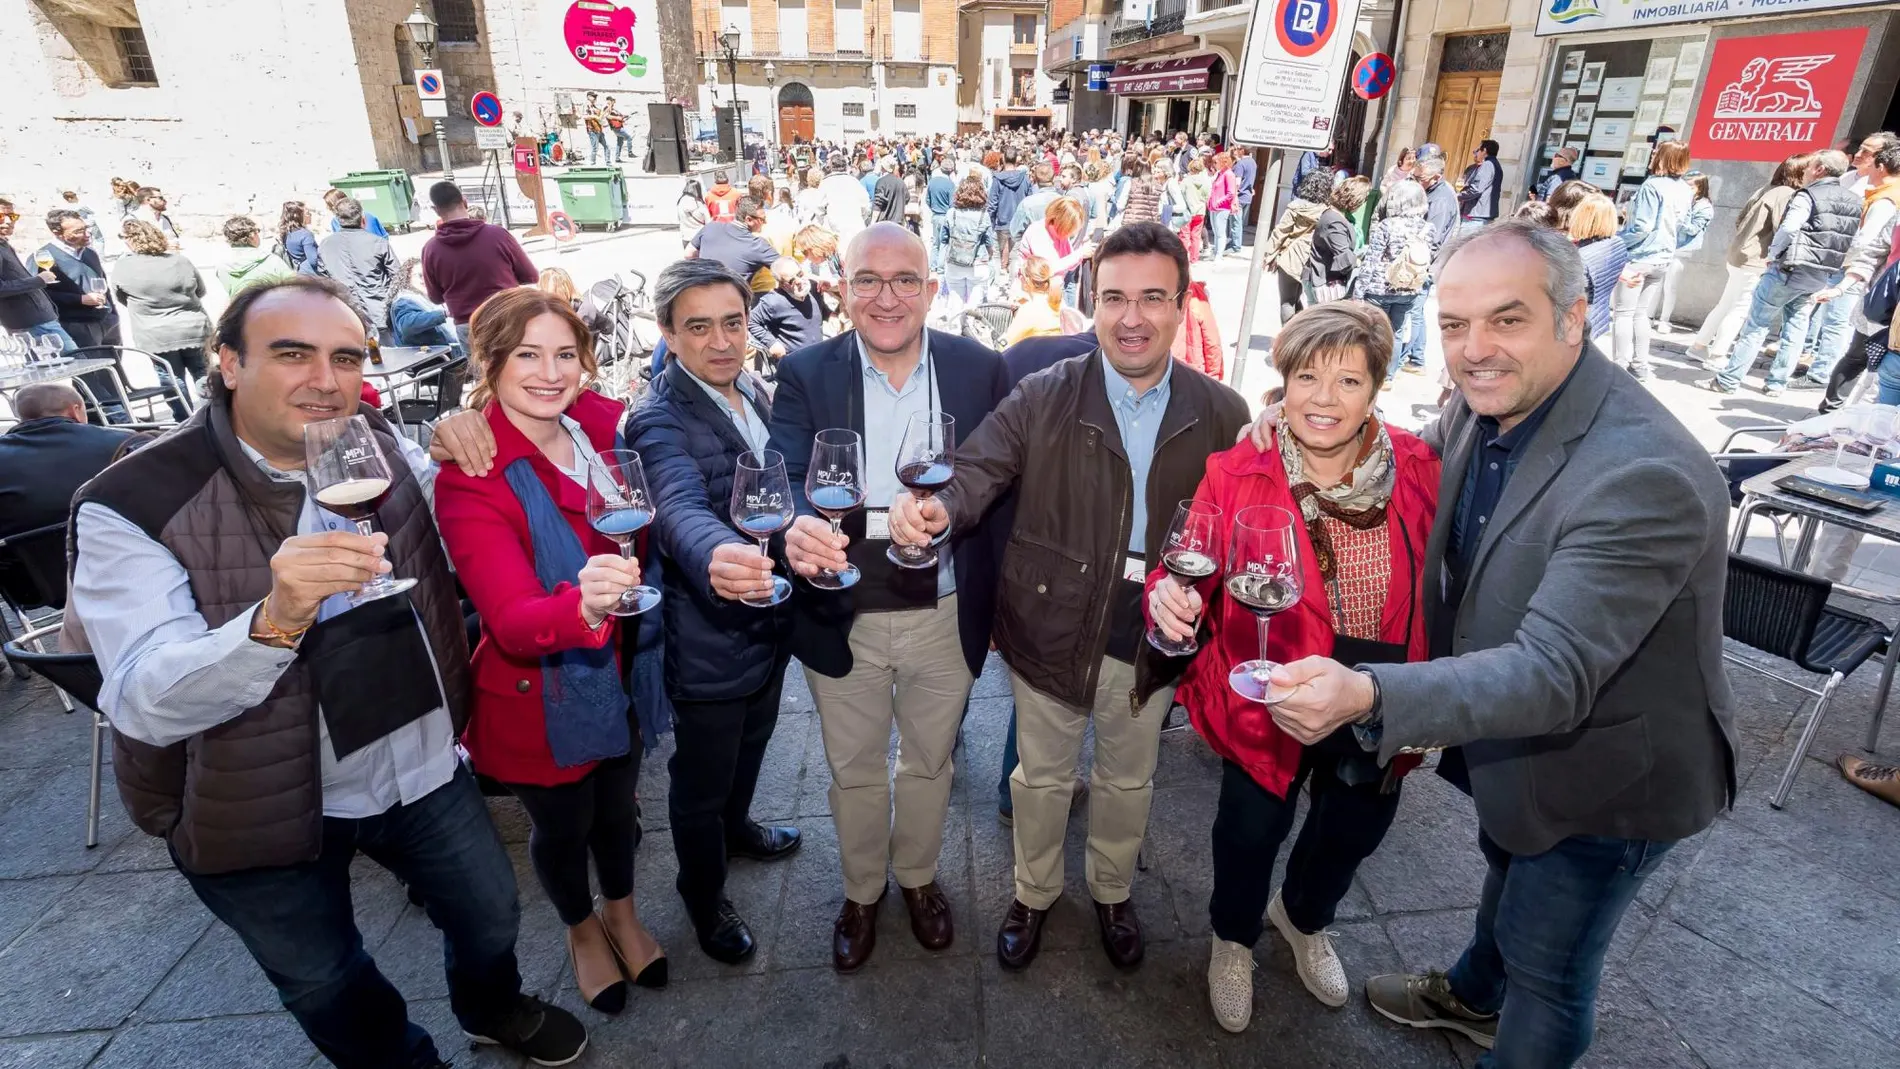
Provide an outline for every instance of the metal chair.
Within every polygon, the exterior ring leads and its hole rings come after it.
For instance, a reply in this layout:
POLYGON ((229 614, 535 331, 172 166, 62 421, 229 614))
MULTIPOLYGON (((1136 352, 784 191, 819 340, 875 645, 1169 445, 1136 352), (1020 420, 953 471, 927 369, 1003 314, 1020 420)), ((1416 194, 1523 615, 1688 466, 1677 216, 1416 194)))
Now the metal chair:
POLYGON ((413 397, 393 397, 385 404, 385 411, 398 428, 420 427, 415 437, 420 444, 427 445, 426 429, 444 414, 460 406, 464 389, 469 357, 461 355, 442 365, 432 368, 392 389, 415 390, 413 397))
POLYGON ((147 417, 156 422, 157 403, 163 401, 167 407, 176 399, 188 413, 194 406, 188 386, 178 381, 166 363, 147 351, 127 346, 98 345, 81 347, 63 354, 75 360, 103 358, 114 360, 115 367, 111 371, 129 416, 135 404, 145 403, 147 417), (135 354, 149 361, 158 379, 158 386, 132 388, 125 372, 124 358, 128 354, 135 354))
POLYGON ((959 331, 962 336, 976 340, 985 346, 999 351, 1004 348, 1004 339, 1017 311, 1016 305, 1002 303, 983 303, 963 313, 960 322, 959 331))
MULTIPOLYGON (((66 602, 66 523, 62 522, 0 539, 0 602, 27 630, 19 639, 37 641, 37 636, 58 629, 66 602)), ((14 638, 4 614, 0 614, 0 641, 14 638)), ((70 713, 72 707, 62 693, 62 703, 70 713)))
MULTIPOLYGON (((1885 648, 1891 636, 1882 622, 1827 605, 1833 583, 1733 553, 1729 554, 1724 617, 1724 636, 1748 647, 1791 662, 1806 671, 1828 677, 1819 689, 1766 669, 1731 653, 1724 653, 1726 661, 1815 696, 1818 701, 1770 802, 1773 808, 1783 807, 1801 764, 1840 684, 1862 664, 1885 648)), ((1869 738, 1878 734, 1880 714, 1876 712, 1869 738)))
POLYGON ((103 678, 96 660, 91 653, 55 653, 26 648, 25 642, 30 639, 39 647, 42 635, 59 631, 60 624, 54 622, 0 646, 7 661, 17 673, 27 667, 45 677, 54 685, 68 711, 72 712, 72 701, 76 700, 90 712, 92 719, 90 774, 85 846, 90 849, 98 845, 104 743, 110 725, 96 707, 103 678))

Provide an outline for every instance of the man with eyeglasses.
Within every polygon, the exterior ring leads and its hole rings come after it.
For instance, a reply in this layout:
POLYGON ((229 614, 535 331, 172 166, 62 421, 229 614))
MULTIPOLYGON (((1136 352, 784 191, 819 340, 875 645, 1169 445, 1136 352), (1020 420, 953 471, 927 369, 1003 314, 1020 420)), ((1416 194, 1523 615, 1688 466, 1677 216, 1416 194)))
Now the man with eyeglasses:
POLYGON ((783 256, 773 263, 772 270, 778 288, 760 297, 749 314, 749 331, 752 344, 775 365, 789 353, 823 341, 823 324, 830 316, 830 310, 822 298, 813 292, 811 280, 803 264, 792 257, 783 256))
POLYGON ((766 222, 764 206, 758 199, 747 195, 737 202, 734 221, 708 223, 694 238, 685 255, 689 258, 703 258, 719 262, 741 278, 749 281, 753 294, 768 292, 775 286, 769 269, 780 253, 760 233, 766 222))
POLYGON ((9 242, 19 218, 10 199, 0 197, 0 329, 10 332, 23 332, 34 337, 49 336, 59 339, 62 350, 74 348, 76 343, 61 325, 58 311, 48 295, 48 286, 60 279, 50 268, 28 268, 9 242))
POLYGON ((987 421, 959 444, 954 480, 929 501, 899 494, 892 508, 892 538, 907 545, 977 529, 996 500, 1014 488, 1019 506, 1006 546, 994 628, 996 646, 1009 666, 1016 707, 1019 762, 1011 777, 1016 891, 997 936, 997 954, 1005 968, 1023 969, 1036 957, 1046 916, 1064 888, 1064 838, 1084 728, 1094 723, 1095 755, 1090 783, 1087 876, 1103 946, 1114 965, 1131 968, 1143 959, 1145 940, 1129 894, 1149 814, 1161 727, 1186 660, 1165 658, 1145 640, 1141 600, 1144 579, 1158 560, 1177 502, 1194 497, 1209 456, 1229 448, 1248 419, 1248 407, 1231 388, 1171 358, 1171 345, 1184 320, 1190 261, 1180 239, 1159 223, 1135 223, 1109 234, 1094 258, 1097 352, 1063 361, 1023 381, 987 421))
POLYGON ((861 578, 845 591, 801 587, 795 599, 793 645, 815 698, 831 775, 830 806, 837 832, 846 901, 834 927, 833 964, 841 973, 859 969, 875 948, 877 910, 887 890, 887 865, 897 879, 915 938, 928 950, 943 950, 954 940, 949 902, 935 880, 953 774, 952 754, 970 690, 988 650, 997 577, 989 528, 974 522, 938 548, 936 568, 900 568, 890 558, 889 514, 881 507, 849 515, 840 536, 815 515, 803 492, 816 431, 845 428, 863 436, 862 481, 866 505, 882 506, 901 492, 896 470, 901 443, 914 417, 938 412, 955 418, 954 439, 967 440, 1009 391, 1002 357, 976 343, 924 327, 936 290, 923 241, 898 223, 879 222, 860 232, 845 249, 844 309, 856 329, 791 354, 780 364, 771 420, 771 448, 783 454, 800 516, 786 536, 786 560, 804 579, 855 565, 861 578), (901 740, 893 777, 889 741, 894 722, 901 740))

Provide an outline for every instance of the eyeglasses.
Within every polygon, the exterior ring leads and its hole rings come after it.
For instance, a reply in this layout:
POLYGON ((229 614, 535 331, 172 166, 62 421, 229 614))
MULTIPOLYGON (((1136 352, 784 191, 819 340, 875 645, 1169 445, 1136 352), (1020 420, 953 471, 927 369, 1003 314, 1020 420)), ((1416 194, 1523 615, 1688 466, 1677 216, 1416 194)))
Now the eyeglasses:
POLYGON ((22 217, 16 212, 6 211, 0 213, 0 220, 4 220, 10 222, 16 222, 22 217))
POLYGON ((920 296, 924 287, 924 279, 913 275, 903 275, 887 279, 871 275, 858 275, 850 279, 850 288, 853 295, 861 299, 875 299, 887 285, 895 297, 906 300, 920 296))
MULTIPOLYGON (((1141 294, 1134 300, 1143 315, 1155 314, 1178 301, 1181 293, 1167 294, 1157 291, 1150 291, 1141 294)), ((1098 295, 1096 302, 1099 309, 1110 317, 1118 317, 1123 314, 1132 300, 1118 291, 1098 295)))

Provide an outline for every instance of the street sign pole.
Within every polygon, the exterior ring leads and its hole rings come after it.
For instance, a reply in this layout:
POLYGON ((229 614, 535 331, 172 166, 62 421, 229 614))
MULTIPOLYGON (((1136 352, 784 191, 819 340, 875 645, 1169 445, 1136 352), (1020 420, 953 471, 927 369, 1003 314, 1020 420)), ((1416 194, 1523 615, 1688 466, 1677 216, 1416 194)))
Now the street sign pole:
POLYGON ((1234 359, 1230 363, 1230 386, 1245 399, 1243 383, 1247 364, 1252 348, 1254 312, 1263 277, 1268 236, 1277 217, 1277 203, 1283 156, 1277 149, 1269 149, 1265 169, 1266 201, 1256 227, 1255 243, 1250 262, 1241 321, 1234 359))

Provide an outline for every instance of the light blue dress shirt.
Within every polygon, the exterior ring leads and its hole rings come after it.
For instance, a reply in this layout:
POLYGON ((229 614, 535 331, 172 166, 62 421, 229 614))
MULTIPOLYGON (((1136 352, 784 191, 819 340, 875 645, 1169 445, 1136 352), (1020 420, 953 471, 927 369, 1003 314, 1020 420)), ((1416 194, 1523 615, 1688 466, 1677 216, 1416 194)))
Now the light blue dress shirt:
POLYGON ((1132 479, 1133 512, 1128 550, 1134 554, 1145 554, 1145 536, 1147 524, 1147 485, 1159 429, 1170 399, 1173 358, 1168 359, 1166 370, 1158 383, 1141 394, 1117 371, 1105 354, 1101 355, 1108 398, 1130 467, 1132 479))
MULTIPOLYGON (((868 507, 886 509, 904 488, 896 475, 897 455, 911 417, 918 413, 941 411, 940 385, 931 359, 928 332, 921 339, 919 364, 899 390, 893 386, 889 377, 872 363, 860 337, 855 339, 863 378, 865 471, 864 476, 868 507)), ((948 542, 940 547, 938 597, 943 598, 955 592, 954 565, 948 542)), ((958 426, 955 431, 960 438, 967 437, 975 428, 958 426)))
POLYGON ((745 401, 743 416, 733 409, 723 393, 694 374, 681 362, 681 369, 724 410, 753 450, 760 451, 766 448, 769 437, 767 425, 760 419, 747 377, 742 373, 735 383, 745 401))
MULTIPOLYGON (((227 722, 268 696, 298 651, 263 645, 249 638, 254 606, 214 630, 197 610, 184 566, 169 551, 115 511, 89 501, 78 509, 73 596, 104 677, 98 705, 116 730, 151 745, 168 746, 227 722)), ((319 709, 319 752, 324 816, 360 820, 418 800, 450 781, 458 765, 452 720, 444 707, 338 760, 319 709)), ((323 509, 306 493, 297 526, 298 534, 356 530, 353 523, 323 509)), ((419 446, 399 437, 406 460, 432 502, 436 466, 419 446)), ((274 481, 303 483, 302 473, 277 471, 246 444, 245 454, 274 481)), ((317 617, 322 621, 349 609, 347 594, 326 599, 317 617)))

